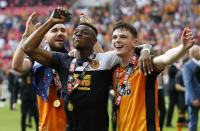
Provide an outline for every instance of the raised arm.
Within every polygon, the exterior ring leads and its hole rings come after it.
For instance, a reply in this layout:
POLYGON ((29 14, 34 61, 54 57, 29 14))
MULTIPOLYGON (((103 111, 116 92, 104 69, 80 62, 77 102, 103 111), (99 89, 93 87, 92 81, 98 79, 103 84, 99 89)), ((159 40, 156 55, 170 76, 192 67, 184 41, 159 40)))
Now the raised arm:
POLYGON ((26 40, 22 46, 22 50, 31 57, 35 60, 42 64, 46 66, 51 66, 52 53, 41 48, 39 48, 39 46, 45 34, 56 24, 60 23, 64 23, 66 18, 64 18, 66 17, 62 14, 67 13, 67 10, 61 7, 57 8, 59 13, 61 17, 61 18, 53 18, 54 12, 52 14, 47 22, 46 22, 31 34, 26 40))
POLYGON ((183 33, 182 34, 181 40, 182 44, 175 48, 169 50, 164 54, 154 58, 153 61, 153 63, 157 70, 163 70, 166 66, 171 64, 178 60, 181 57, 188 51, 188 49, 192 47, 196 42, 192 34, 192 31, 189 29, 184 29, 183 33))
POLYGON ((24 52, 21 48, 24 42, 32 32, 40 26, 40 23, 38 23, 35 25, 32 24, 32 21, 35 16, 36 16, 36 12, 33 12, 29 18, 28 19, 26 23, 26 28, 24 34, 23 34, 19 44, 15 52, 13 57, 12 66, 13 70, 14 70, 22 74, 24 74, 30 71, 32 67, 32 61, 31 63, 30 59, 24 57, 24 52))

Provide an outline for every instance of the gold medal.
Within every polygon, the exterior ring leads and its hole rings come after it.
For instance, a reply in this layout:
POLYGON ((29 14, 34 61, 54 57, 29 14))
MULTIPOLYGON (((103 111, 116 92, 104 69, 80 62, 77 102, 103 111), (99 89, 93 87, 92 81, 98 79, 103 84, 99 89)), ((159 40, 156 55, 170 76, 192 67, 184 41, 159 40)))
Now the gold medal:
POLYGON ((74 108, 72 103, 70 101, 67 105, 68 112, 69 111, 73 111, 74 108))
POLYGON ((60 100, 56 99, 58 100, 55 100, 53 104, 54 106, 55 107, 59 107, 60 105, 60 100))

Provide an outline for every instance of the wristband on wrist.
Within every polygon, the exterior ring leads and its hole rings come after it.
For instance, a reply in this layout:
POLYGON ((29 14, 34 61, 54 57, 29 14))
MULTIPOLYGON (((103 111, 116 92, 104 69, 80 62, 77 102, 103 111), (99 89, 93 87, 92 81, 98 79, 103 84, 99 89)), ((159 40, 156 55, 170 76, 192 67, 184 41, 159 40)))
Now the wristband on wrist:
POLYGON ((143 49, 142 49, 140 53, 142 53, 144 51, 148 51, 150 55, 150 49, 149 48, 145 48, 143 49))

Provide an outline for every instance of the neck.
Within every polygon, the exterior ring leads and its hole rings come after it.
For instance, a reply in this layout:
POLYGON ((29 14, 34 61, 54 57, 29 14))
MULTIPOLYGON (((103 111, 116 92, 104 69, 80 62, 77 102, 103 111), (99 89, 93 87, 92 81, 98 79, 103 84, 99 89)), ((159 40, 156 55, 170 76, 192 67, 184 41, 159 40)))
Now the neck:
POLYGON ((87 50, 89 49, 85 50, 77 50, 77 54, 76 58, 79 60, 87 59, 93 52, 93 50, 87 50))
POLYGON ((119 55, 120 61, 120 63, 122 67, 124 67, 128 66, 130 61, 133 57, 133 53, 129 53, 129 54, 124 55, 126 56, 122 56, 120 57, 119 55))

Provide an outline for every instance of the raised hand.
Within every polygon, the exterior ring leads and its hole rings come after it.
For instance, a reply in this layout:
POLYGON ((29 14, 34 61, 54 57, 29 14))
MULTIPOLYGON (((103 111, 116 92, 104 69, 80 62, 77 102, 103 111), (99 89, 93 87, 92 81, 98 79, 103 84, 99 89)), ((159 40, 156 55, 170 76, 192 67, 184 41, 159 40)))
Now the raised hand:
POLYGON ((59 7, 55 9, 51 15, 49 20, 53 22, 54 23, 65 23, 66 19, 67 19, 65 14, 69 13, 68 12, 68 10, 67 9, 62 7, 59 7))
POLYGON ((34 32, 41 24, 42 23, 38 23, 34 25, 33 24, 33 20, 37 14, 37 13, 35 10, 29 17, 26 23, 26 28, 24 34, 26 36, 28 36, 34 32))
POLYGON ((72 49, 68 54, 69 56, 74 58, 75 57, 77 56, 77 50, 76 49, 72 49))
POLYGON ((189 49, 190 48, 195 44, 196 44, 196 40, 194 38, 191 30, 189 29, 187 29, 185 28, 182 34, 181 39, 182 42, 185 49, 189 49))
POLYGON ((83 12, 80 12, 80 16, 84 17, 80 19, 80 22, 92 23, 92 19, 88 16, 89 15, 83 12))

